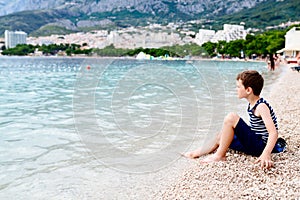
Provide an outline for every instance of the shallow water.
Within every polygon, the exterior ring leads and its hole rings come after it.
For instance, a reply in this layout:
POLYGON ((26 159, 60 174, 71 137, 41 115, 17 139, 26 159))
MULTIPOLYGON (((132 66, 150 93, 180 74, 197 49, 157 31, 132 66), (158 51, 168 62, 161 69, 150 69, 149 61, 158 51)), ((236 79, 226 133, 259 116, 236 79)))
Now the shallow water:
POLYGON ((246 102, 237 100, 235 90, 235 75, 243 69, 256 69, 263 73, 266 80, 265 94, 267 94, 271 85, 279 78, 280 72, 268 73, 264 63, 252 62, 183 61, 148 61, 103 59, 0 57, 0 64, 0 194, 0 198, 25 199, 100 199, 117 199, 148 198, 158 190, 158 183, 167 181, 183 167, 179 153, 204 143, 219 129, 223 118, 228 111, 237 111, 243 116, 246 102))

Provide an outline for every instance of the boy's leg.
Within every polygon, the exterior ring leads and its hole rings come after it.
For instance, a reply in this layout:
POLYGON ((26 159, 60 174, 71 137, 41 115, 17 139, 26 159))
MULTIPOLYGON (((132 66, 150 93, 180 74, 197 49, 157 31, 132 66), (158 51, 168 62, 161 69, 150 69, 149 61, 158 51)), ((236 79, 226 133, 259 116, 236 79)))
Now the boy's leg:
POLYGON ((233 138, 233 133, 234 128, 238 122, 240 117, 236 114, 234 113, 230 113, 225 117, 222 130, 218 135, 213 144, 207 148, 201 147, 198 149, 194 151, 185 153, 184 156, 190 158, 197 158, 206 154, 211 153, 217 149, 221 143, 225 143, 229 142, 229 144, 225 151, 225 155, 227 150, 233 138), (228 132, 230 136, 232 133, 232 138, 225 138, 228 136, 222 136, 224 135, 223 132, 227 133, 228 132), (225 140, 229 139, 230 141, 230 142, 225 140), (224 137, 223 139, 221 138, 224 137), (223 140, 222 142, 220 141, 223 140))
POLYGON ((209 146, 205 147, 201 147, 193 151, 189 152, 188 152, 182 155, 188 158, 194 159, 195 158, 199 158, 201 156, 205 155, 214 151, 218 148, 219 144, 220 137, 220 133, 219 133, 212 143, 213 144, 209 144, 209 146))
POLYGON ((226 153, 233 139, 234 135, 234 129, 236 126, 240 118, 237 114, 233 113, 231 113, 227 115, 224 120, 222 129, 220 133, 220 136, 219 145, 216 152, 212 155, 202 160, 203 163, 214 162, 218 161, 222 161, 226 159, 226 153))
POLYGON ((266 145, 266 144, 262 138, 261 135, 256 134, 251 128, 248 124, 247 124, 241 119, 240 119, 234 130, 234 139, 230 145, 231 149, 246 153, 246 154, 256 156, 260 156, 264 149, 266 145))

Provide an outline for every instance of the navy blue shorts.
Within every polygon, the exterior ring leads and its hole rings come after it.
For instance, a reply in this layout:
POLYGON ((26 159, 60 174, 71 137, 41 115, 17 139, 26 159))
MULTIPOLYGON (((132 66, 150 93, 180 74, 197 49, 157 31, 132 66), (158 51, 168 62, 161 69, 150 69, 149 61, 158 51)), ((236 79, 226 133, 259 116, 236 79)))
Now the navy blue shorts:
POLYGON ((251 129, 243 120, 244 119, 240 118, 234 130, 234 138, 229 148, 235 150, 243 152, 249 155, 258 156, 260 156, 264 149, 266 145, 266 144, 259 134, 257 134, 253 131, 251 129))

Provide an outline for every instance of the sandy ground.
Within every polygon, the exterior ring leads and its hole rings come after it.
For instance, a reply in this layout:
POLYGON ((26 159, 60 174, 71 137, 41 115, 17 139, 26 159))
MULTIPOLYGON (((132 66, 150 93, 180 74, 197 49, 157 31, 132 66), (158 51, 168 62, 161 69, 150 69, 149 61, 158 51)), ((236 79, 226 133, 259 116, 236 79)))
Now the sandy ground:
POLYGON ((199 159, 190 160, 190 165, 178 179, 172 183, 164 190, 154 195, 156 199, 250 199, 300 199, 300 100, 300 73, 293 71, 288 67, 285 73, 272 89, 270 95, 265 98, 269 101, 276 112, 279 124, 279 135, 287 140, 288 148, 284 153, 272 154, 272 157, 275 163, 275 167, 268 170, 261 169, 258 164, 253 164, 256 158, 229 150, 227 154, 227 161, 204 165, 200 164, 199 159))

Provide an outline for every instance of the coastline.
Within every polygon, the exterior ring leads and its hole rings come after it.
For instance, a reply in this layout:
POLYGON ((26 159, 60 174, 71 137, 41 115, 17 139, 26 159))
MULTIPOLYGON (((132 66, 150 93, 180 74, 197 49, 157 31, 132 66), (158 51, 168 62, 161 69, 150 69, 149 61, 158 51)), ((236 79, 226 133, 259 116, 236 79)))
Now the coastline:
POLYGON ((279 122, 279 136, 284 138, 288 144, 287 149, 284 153, 272 154, 275 166, 269 170, 262 170, 258 165, 253 164, 256 158, 251 156, 229 150, 227 153, 227 161, 203 165, 199 163, 199 159, 189 160, 190 165, 177 180, 169 184, 167 188, 159 193, 155 194, 155 199, 296 199, 300 198, 300 177, 298 176, 300 169, 300 164, 299 160, 300 156, 300 125, 299 121, 300 111, 300 94, 296 92, 300 90, 300 73, 291 70, 289 65, 281 66, 285 68, 283 73, 279 80, 275 83, 270 92, 266 97, 271 104, 275 111, 279 122))
POLYGON ((137 60, 154 61, 158 60, 171 61, 178 60, 193 61, 197 61, 201 60, 206 61, 220 61, 227 62, 225 61, 234 62, 263 62, 267 63, 265 59, 240 59, 234 58, 236 59, 218 58, 209 58, 193 56, 188 58, 182 57, 169 57, 172 59, 157 59, 157 58, 152 60, 148 59, 137 59, 136 56, 97 56, 91 55, 93 56, 83 55, 74 55, 70 56, 58 55, 28 55, 24 56, 10 55, 1 55, 0 53, 0 58, 50 58, 57 59, 55 58, 62 59, 72 59, 76 58, 83 59, 118 59, 122 60, 126 59, 131 60, 137 60))

